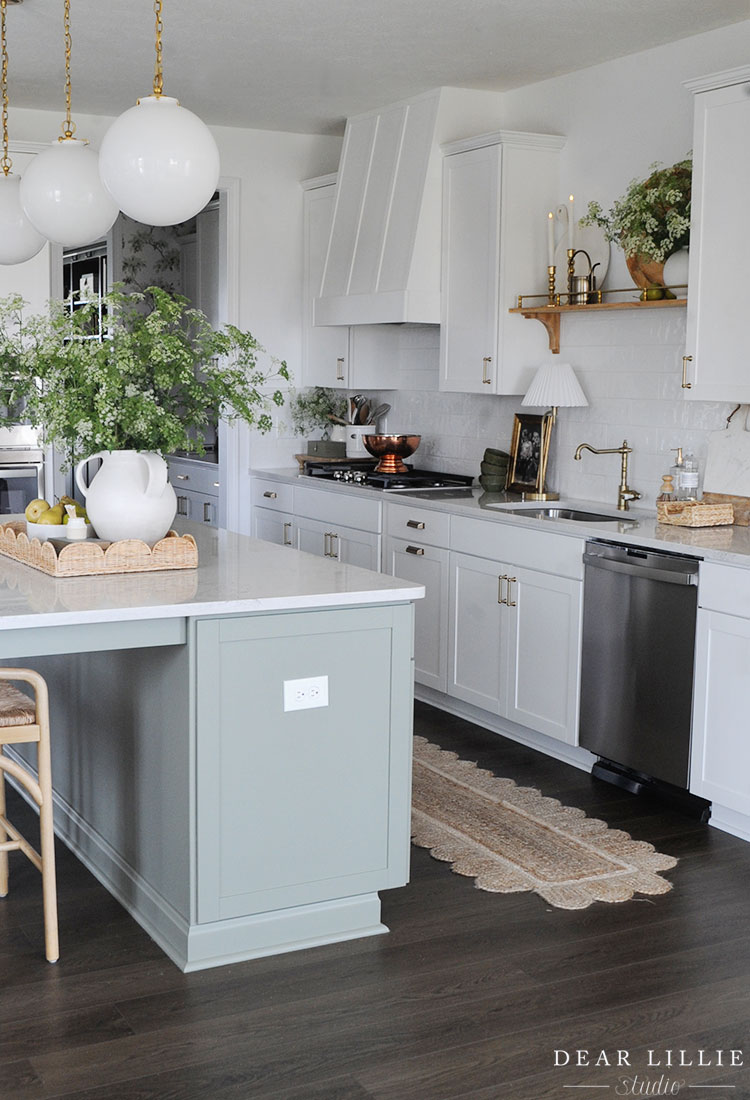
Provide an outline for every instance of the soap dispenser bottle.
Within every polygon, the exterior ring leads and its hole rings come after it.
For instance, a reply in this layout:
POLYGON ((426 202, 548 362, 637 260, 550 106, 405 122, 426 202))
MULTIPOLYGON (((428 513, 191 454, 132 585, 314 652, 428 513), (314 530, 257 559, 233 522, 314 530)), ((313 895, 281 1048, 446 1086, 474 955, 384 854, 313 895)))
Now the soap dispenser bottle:
POLYGON ((700 492, 700 473, 698 461, 691 452, 686 452, 683 461, 683 469, 681 477, 681 498, 687 500, 698 500, 700 492))
POLYGON ((670 470, 670 474, 672 478, 674 495, 675 499, 684 499, 682 487, 682 477, 684 470, 682 447, 672 448, 676 453, 676 459, 670 470))

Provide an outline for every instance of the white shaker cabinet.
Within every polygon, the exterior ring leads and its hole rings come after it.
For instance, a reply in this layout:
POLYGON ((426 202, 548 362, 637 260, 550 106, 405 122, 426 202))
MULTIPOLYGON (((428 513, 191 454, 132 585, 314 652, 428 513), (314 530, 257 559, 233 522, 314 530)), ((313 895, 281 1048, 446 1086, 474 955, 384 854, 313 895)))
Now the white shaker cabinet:
POLYGON ((366 497, 358 498, 305 486, 293 486, 293 502, 295 545, 297 549, 375 571, 380 571, 381 537, 381 500, 366 497))
POLYGON ((701 562, 696 639, 696 662, 690 791, 714 803, 713 818, 722 817, 720 807, 750 816, 750 740, 748 736, 747 701, 750 696, 750 573, 746 569, 701 562))
POLYGON ((579 540, 459 518, 452 524, 450 567, 450 617, 448 694, 568 744, 577 744, 582 600, 582 544, 579 540))
POLYGON ((691 212, 690 256, 686 351, 683 379, 684 395, 690 399, 750 403, 750 374, 748 370, 745 315, 747 307, 746 273, 750 244, 747 181, 750 176, 750 66, 687 83, 695 95, 694 154, 691 212))
POLYGON ((253 537, 281 545, 292 546, 295 542, 293 516, 293 490, 291 485, 254 477, 251 483, 252 519, 252 533, 253 537))
POLYGON ((450 516, 446 513, 389 502, 385 504, 385 542, 383 571, 393 576, 412 581, 425 587, 425 598, 415 603, 415 681, 445 694, 447 687, 447 665, 450 516))
POLYGON ((440 382, 441 390, 497 394, 520 394, 526 392, 535 368, 548 354, 545 333, 541 325, 530 325, 522 316, 508 314, 520 294, 547 293, 547 214, 558 201, 558 154, 565 141, 558 136, 503 132, 444 146, 440 382))
POLYGON ((219 469, 217 464, 193 459, 185 459, 169 457, 168 461, 169 479, 175 491, 177 500, 177 516, 215 527, 218 523, 221 488, 219 478, 219 469))
POLYGON ((314 301, 319 293, 328 247, 336 193, 335 175, 304 182, 304 260, 302 385, 336 388, 394 388, 398 383, 397 329, 392 326, 379 325, 349 326, 315 326, 314 301))

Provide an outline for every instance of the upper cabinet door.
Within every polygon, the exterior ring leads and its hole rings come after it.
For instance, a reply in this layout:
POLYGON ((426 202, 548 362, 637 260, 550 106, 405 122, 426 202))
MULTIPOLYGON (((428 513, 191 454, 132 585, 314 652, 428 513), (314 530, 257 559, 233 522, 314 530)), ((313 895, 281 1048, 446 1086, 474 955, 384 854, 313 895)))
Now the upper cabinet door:
POLYGON ((558 197, 558 155, 564 139, 553 135, 501 132, 444 147, 442 268, 441 364, 440 383, 441 390, 497 394, 525 394, 535 369, 548 355, 546 336, 541 325, 529 326, 522 316, 508 314, 520 294, 546 294, 547 274, 546 234, 548 210, 553 209, 558 197))
POLYGON ((349 385, 349 328, 339 326, 315 327, 313 313, 315 297, 319 294, 328 245, 336 192, 335 182, 304 191, 304 231, 303 356, 302 386, 344 387, 349 385))
POLYGON ((443 189, 441 374, 440 389, 452 391, 496 393, 497 349, 499 299, 500 211, 500 174, 502 146, 495 145, 447 157, 444 162, 443 189))
POLYGON ((690 256, 686 351, 685 396, 690 399, 750 403, 750 374, 747 363, 747 335, 745 317, 747 310, 747 260, 750 253, 750 217, 748 213, 748 181, 750 174, 750 67, 714 79, 725 86, 706 88, 708 81, 687 85, 695 91, 694 159, 691 214, 690 256))

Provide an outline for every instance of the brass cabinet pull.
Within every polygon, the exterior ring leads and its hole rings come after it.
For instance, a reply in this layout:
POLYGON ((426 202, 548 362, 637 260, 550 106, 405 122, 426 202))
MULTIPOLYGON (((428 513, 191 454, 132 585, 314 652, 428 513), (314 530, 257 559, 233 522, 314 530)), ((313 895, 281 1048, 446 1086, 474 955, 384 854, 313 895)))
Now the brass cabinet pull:
POLYGON ((498 577, 498 595, 497 600, 498 604, 503 604, 507 605, 508 600, 507 596, 503 597, 502 593, 502 589, 503 581, 508 581, 508 575, 502 575, 498 577))
POLYGON ((507 606, 512 607, 516 607, 516 602, 510 599, 511 593, 511 584, 517 583, 517 579, 514 577, 508 577, 507 604, 507 606))
POLYGON ((412 554, 414 555, 423 556, 425 552, 423 547, 417 547, 409 545, 406 548, 406 553, 412 554))
POLYGON ((406 521, 406 526, 410 528, 421 530, 425 529, 425 523, 421 521, 411 519, 406 521))
POLYGON ((492 361, 492 357, 483 357, 483 371, 482 384, 491 384, 491 379, 488 375, 488 366, 492 361))
POLYGON ((283 525, 282 544, 286 546, 292 545, 292 541, 290 535, 291 535, 292 523, 291 521, 285 521, 283 525))
POLYGON ((189 475, 179 474, 175 476, 178 480, 187 481, 189 480, 189 475))
POLYGON ((344 368, 344 364, 345 360, 342 356, 336 359, 337 366, 336 379, 339 381, 345 381, 344 368))
POLYGON ((277 499, 277 493, 274 491, 265 491, 263 494, 264 498, 273 499, 277 499))
POLYGON ((682 363, 683 367, 682 374, 682 381, 681 385, 683 389, 688 389, 692 388, 692 383, 687 381, 687 364, 693 361, 693 356, 682 356, 682 363))

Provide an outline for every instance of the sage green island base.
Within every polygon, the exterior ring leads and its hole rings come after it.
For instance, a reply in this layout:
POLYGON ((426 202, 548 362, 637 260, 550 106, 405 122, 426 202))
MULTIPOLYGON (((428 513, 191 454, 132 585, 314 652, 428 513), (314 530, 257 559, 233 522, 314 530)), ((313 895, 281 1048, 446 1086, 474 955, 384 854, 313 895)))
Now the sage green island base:
POLYGON ((53 580, 7 559, 0 559, 0 656, 4 662, 38 668, 50 687, 56 829, 59 835, 184 971, 387 931, 380 919, 379 890, 400 886, 408 881, 411 759, 413 600, 423 595, 419 586, 239 536, 201 529, 196 531, 201 563, 186 586, 186 574, 53 580), (324 677, 311 700, 328 704, 288 710, 305 686, 288 683, 324 677))

